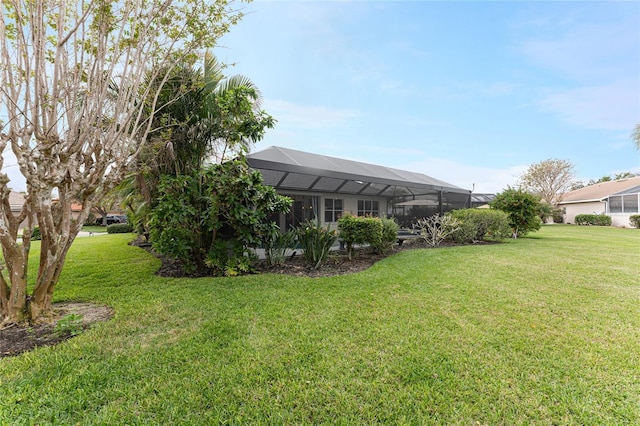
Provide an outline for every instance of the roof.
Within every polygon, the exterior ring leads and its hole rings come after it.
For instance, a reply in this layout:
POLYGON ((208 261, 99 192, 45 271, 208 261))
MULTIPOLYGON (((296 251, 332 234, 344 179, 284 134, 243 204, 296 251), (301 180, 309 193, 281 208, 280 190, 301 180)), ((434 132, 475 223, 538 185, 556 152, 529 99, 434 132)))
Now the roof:
POLYGON ((558 204, 566 204, 584 202, 600 201, 612 195, 618 195, 624 193, 636 193, 640 192, 640 176, 631 178, 598 183, 593 185, 588 186, 566 193, 562 197, 562 201, 558 204))
POLYGON ((274 146, 248 155, 247 159, 250 166, 263 174, 265 184, 281 189, 349 194, 358 194, 378 196, 420 195, 441 191, 468 194, 470 191, 426 175, 419 173, 301 151, 274 146))
POLYGON ((495 194, 483 193, 473 193, 471 196, 471 202, 477 204, 481 203, 486 204, 490 203, 491 202, 495 199, 496 195, 495 194))

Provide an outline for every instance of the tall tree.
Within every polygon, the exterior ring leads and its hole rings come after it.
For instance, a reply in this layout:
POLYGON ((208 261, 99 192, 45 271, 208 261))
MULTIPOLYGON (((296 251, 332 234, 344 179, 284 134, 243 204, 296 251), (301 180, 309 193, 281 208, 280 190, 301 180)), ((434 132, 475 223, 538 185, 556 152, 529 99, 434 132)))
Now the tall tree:
POLYGON ((0 74, 3 83, 0 88, 0 116, 8 120, 0 124, 0 152, 11 149, 26 180, 27 194, 19 214, 11 213, 9 201, 9 177, 0 172, 0 238, 7 274, 0 274, 0 324, 42 319, 50 311, 53 294, 69 248, 96 201, 119 181, 142 147, 154 124, 153 116, 159 107, 159 86, 143 85, 148 78, 163 82, 177 64, 194 62, 200 49, 211 47, 241 17, 226 0, 201 1, 197 0, 76 0, 4 0, 0 9, 0 74), (31 232, 37 223, 42 235, 40 262, 32 294, 27 294, 28 259, 31 232), (71 216, 71 203, 79 199, 83 207, 77 219, 71 216), (18 242, 18 228, 25 221, 22 244, 18 242), (140 102, 140 98, 152 100, 151 104, 140 102))
POLYGON ((206 52, 202 68, 186 67, 175 68, 166 82, 147 81, 151 85, 162 84, 159 97, 166 106, 154 116, 156 131, 150 135, 149 142, 140 155, 135 172, 130 175, 128 184, 122 187, 131 195, 125 197, 137 229, 142 234, 148 235, 150 215, 160 196, 160 179, 165 176, 191 176, 201 171, 205 163, 218 163, 247 153, 252 145, 263 137, 265 130, 273 127, 275 120, 261 109, 262 97, 257 87, 246 76, 236 75, 226 78, 223 73, 224 68, 212 53, 206 52), (132 192, 132 186, 138 189, 132 192))
POLYGON ((632 138, 635 143, 637 149, 640 150, 640 123, 636 124, 636 125, 632 134, 632 138))
POLYGON ((537 196, 543 201, 550 204, 556 203, 560 201, 563 193, 569 191, 575 179, 574 174, 574 166, 568 160, 554 159, 548 159, 532 165, 520 176, 518 183, 519 187, 523 190, 537 196))

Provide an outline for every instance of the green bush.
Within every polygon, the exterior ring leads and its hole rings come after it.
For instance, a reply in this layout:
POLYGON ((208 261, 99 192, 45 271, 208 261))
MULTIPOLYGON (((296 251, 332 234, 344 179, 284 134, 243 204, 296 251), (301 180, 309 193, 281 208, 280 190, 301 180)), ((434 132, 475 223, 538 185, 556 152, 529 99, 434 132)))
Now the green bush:
POLYGON ((575 216, 575 223, 578 225, 601 226, 611 226, 612 222, 612 218, 604 214, 580 214, 575 216))
POLYGON ((295 247, 296 241, 296 231, 289 231, 285 233, 281 233, 278 231, 269 237, 265 238, 264 246, 266 261, 269 266, 283 265, 285 263, 287 252, 295 247))
POLYGON ((509 224, 512 229, 514 238, 539 230, 541 227, 541 221, 539 215, 542 208, 539 199, 532 195, 521 190, 508 188, 501 193, 497 194, 495 198, 490 204, 491 208, 504 211, 509 214, 509 224))
POLYGON ((373 246, 374 250, 378 253, 384 253, 390 251, 397 239, 397 234, 399 229, 399 225, 397 223, 394 219, 386 218, 380 218, 382 225, 382 232, 381 237, 377 246, 373 246))
POLYGON ((107 232, 108 234, 129 233, 133 232, 133 228, 130 224, 126 223, 115 223, 117 224, 108 225, 107 228, 107 232))
POLYGON ((338 221, 339 236, 345 243, 349 259, 352 259, 355 244, 368 244, 375 253, 383 253, 389 250, 397 239, 398 224, 392 219, 383 219, 376 217, 355 217, 348 214, 342 216, 338 221))
POLYGON ((32 241, 37 241, 41 240, 42 237, 41 234, 39 227, 35 226, 37 227, 34 227, 31 238, 32 241))
POLYGON ((636 228, 640 228, 640 215, 631 215, 629 219, 632 226, 636 228))
POLYGON ((458 243, 471 243, 481 241, 486 237, 498 240, 510 237, 512 232, 509 222, 509 214, 503 211, 491 209, 462 209, 450 212, 447 214, 457 220, 457 229, 451 234, 450 239, 458 243))
POLYGON ((337 235, 335 231, 325 229, 312 222, 306 222, 296 229, 296 234, 301 247, 304 250, 303 257, 308 264, 314 269, 318 269, 327 259, 330 249, 337 239, 337 235))

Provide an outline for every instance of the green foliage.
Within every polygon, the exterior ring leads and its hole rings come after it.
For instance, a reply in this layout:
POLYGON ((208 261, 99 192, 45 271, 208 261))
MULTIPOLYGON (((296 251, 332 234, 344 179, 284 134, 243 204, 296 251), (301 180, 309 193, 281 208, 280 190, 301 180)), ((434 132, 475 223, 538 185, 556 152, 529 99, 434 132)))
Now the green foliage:
POLYGON ((75 336, 81 333, 83 327, 82 320, 82 316, 78 314, 69 314, 59 320, 54 328, 54 332, 59 335, 64 336, 75 336))
POLYGON ((629 219, 631 225, 636 228, 640 228, 640 215, 631 215, 629 219))
POLYGON ((383 253, 389 251, 397 238, 398 224, 392 219, 384 219, 376 217, 356 217, 345 213, 338 221, 339 236, 345 243, 349 259, 353 257, 355 244, 369 244, 373 252, 378 253, 383 253))
POLYGON ((37 227, 34 227, 31 237, 31 240, 34 241, 38 241, 42 238, 40 229, 36 226, 37 227))
POLYGON ((303 251, 303 256, 306 262, 314 269, 318 269, 326 260, 329 254, 331 248, 337 239, 337 235, 336 231, 323 228, 314 222, 308 221, 296 229, 297 238, 303 251))
POLYGON ((151 240, 155 249, 182 262, 187 272, 202 274, 208 272, 220 275, 227 275, 247 272, 246 261, 251 258, 249 249, 264 245, 279 228, 270 218, 275 214, 288 211, 292 201, 288 198, 278 195, 273 188, 263 185, 261 173, 250 170, 243 156, 235 160, 212 166, 190 176, 164 176, 161 180, 157 205, 151 215, 151 240))
POLYGON ((552 215, 553 223, 555 223, 559 224, 564 222, 563 211, 562 209, 554 208, 552 211, 552 215))
POLYGON ((611 217, 604 214, 580 214, 575 216, 575 221, 576 225, 606 226, 611 226, 612 222, 611 217))
POLYGON ((520 190, 509 188, 496 195, 496 197, 490 204, 491 208, 503 211, 509 214, 509 224, 512 229, 514 238, 532 232, 539 230, 541 226, 541 221, 539 217, 540 206, 540 202, 535 196, 520 190))
POLYGON ((397 240, 397 236, 399 228, 399 226, 395 219, 389 218, 379 218, 382 223, 382 232, 380 240, 378 245, 374 245, 374 250, 378 253, 385 253, 391 250, 394 244, 397 240))
MULTIPOLYGON (((608 227, 544 226, 534 238, 513 240, 503 244, 403 251, 357 274, 314 279, 276 274, 249 275, 235 278, 166 279, 154 275, 160 261, 142 249, 126 245, 132 237, 122 234, 75 240, 56 295, 57 300, 80 300, 109 305, 118 313, 108 322, 98 324, 69 342, 0 360, 0 425, 50 425, 279 424, 552 425, 634 425, 640 417, 637 349, 640 336, 637 230, 608 227)), ((32 244, 32 255, 37 255, 40 243, 32 244)))
POLYGON ((107 233, 111 234, 122 233, 129 233, 133 232, 133 228, 130 224, 126 223, 117 223, 109 225, 105 228, 107 229, 107 233))
POLYGON ((510 237, 512 232, 509 221, 509 215, 505 212, 499 210, 485 209, 462 209, 446 213, 457 220, 457 229, 451 234, 450 238, 457 243, 472 243, 484 240, 487 237, 497 240, 501 240, 510 237))
POLYGON ((265 239, 264 244, 265 255, 267 264, 271 266, 282 265, 284 264, 289 251, 295 247, 296 241, 296 233, 293 229, 283 233, 278 231, 273 233, 273 234, 265 239))

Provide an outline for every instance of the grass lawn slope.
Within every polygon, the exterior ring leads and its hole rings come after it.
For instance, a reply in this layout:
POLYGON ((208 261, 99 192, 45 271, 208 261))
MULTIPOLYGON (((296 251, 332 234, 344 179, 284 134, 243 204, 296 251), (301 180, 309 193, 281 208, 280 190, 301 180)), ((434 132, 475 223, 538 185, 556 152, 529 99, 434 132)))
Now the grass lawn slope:
POLYGON ((132 236, 117 234, 76 240, 56 293, 56 301, 88 301, 112 306, 115 317, 66 342, 0 360, 0 424, 381 424, 640 424, 640 230, 555 225, 524 238, 499 244, 404 251, 380 262, 362 273, 334 277, 310 278, 268 274, 233 278, 167 279, 153 275, 160 262, 140 248, 126 246, 132 236))

